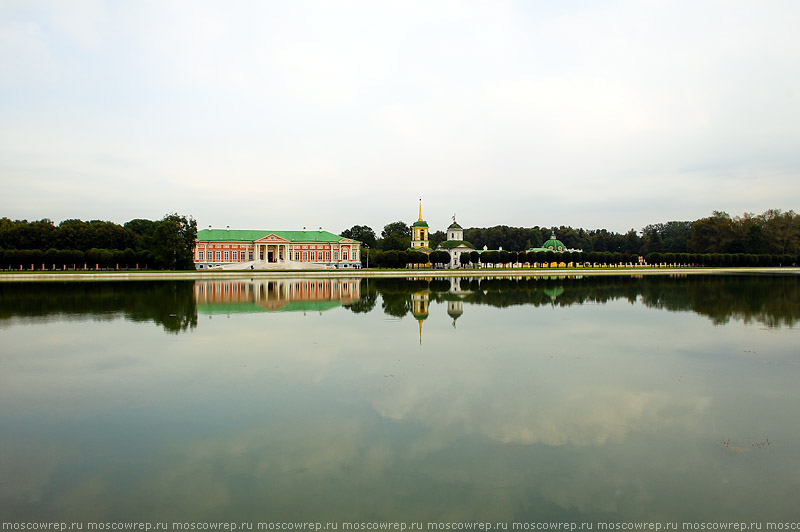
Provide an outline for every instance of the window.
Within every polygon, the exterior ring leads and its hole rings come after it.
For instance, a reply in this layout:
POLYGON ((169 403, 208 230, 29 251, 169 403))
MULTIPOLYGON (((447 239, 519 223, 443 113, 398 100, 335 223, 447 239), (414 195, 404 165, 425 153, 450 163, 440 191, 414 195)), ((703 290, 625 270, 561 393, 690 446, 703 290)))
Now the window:
POLYGON ((301 260, 300 259, 300 252, 295 252, 294 260, 297 261, 301 260))
POLYGON ((203 251, 199 251, 198 254, 198 259, 199 261, 203 261, 204 259, 204 253, 203 251))
POLYGON ((348 251, 344 250, 343 253, 342 257, 344 261, 347 261, 348 259, 348 251))
POLYGON ((302 254, 302 259, 303 261, 307 261, 308 259, 308 255, 306 251, 303 251, 302 254))
POLYGON ((252 252, 248 252, 248 256, 249 258, 248 260, 252 261, 253 259, 254 253, 252 252))
POLYGON ((221 259, 221 253, 220 251, 216 251, 215 253, 216 261, 220 261, 221 259))
POLYGON ((225 261, 229 261, 229 253, 230 252, 226 251, 224 253, 224 259, 225 261))
POLYGON ((340 252, 336 251, 334 253, 334 261, 338 261, 339 259, 339 253, 340 252))
POLYGON ((310 254, 310 259, 311 261, 315 261, 316 259, 316 255, 315 251, 311 251, 310 254))
POLYGON ((325 260, 328 262, 330 262, 330 251, 326 251, 328 252, 325 252, 325 260))
POLYGON ((234 261, 238 261, 238 251, 233 251, 232 254, 232 260, 234 261))

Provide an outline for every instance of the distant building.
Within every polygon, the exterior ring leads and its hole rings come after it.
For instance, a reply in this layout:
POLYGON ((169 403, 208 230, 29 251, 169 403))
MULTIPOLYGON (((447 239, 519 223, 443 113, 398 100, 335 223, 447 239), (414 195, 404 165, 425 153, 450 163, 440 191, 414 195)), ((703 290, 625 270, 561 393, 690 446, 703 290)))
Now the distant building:
POLYGON ((449 268, 457 268, 461 266, 460 257, 462 253, 470 253, 476 250, 471 243, 464 240, 463 229, 456 221, 455 214, 452 218, 452 223, 447 229, 447 240, 438 245, 437 250, 447 251, 450 255, 450 259, 449 268))
POLYGON ((361 243, 326 231, 279 231, 257 230, 204 229, 198 231, 194 253, 194 260, 196 269, 254 270, 277 269, 314 269, 361 268, 361 243))
POLYGON ((419 217, 417 221, 413 223, 411 229, 412 233, 411 248, 412 250, 426 253, 430 253, 429 242, 429 227, 422 217, 422 212, 421 201, 420 199, 419 212, 419 217))
POLYGON ((557 239, 555 233, 553 232, 548 240, 543 243, 541 247, 532 248, 527 250, 529 252, 543 252, 552 251, 560 253, 561 252, 581 252, 581 249, 577 249, 567 248, 561 241, 557 239))

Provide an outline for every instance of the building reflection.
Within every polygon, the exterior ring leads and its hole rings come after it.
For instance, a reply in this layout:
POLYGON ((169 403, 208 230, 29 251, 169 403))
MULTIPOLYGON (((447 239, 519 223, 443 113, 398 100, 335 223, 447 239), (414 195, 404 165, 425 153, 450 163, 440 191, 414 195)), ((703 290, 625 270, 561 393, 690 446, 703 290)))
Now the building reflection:
MULTIPOLYGON (((414 277, 406 279, 413 283, 423 282, 429 288, 418 288, 410 293, 410 312, 418 324, 420 346, 422 342, 423 324, 430 314, 430 306, 432 298, 438 302, 446 303, 446 312, 452 320, 452 327, 456 328, 457 321, 464 313, 464 303, 475 303, 478 297, 486 294, 491 290, 497 290, 497 287, 489 289, 481 287, 481 281, 487 281, 487 277, 451 277, 444 279, 435 279, 427 277, 414 277)), ((494 281, 508 281, 516 283, 531 280, 553 282, 559 283, 566 276, 541 276, 537 277, 523 276, 503 276, 490 278, 494 281)), ((564 287, 558 284, 541 288, 549 304, 555 304, 557 298, 564 293, 564 287)), ((583 276, 575 276, 571 279, 581 279, 583 276)))
POLYGON ((276 280, 210 280, 196 281, 194 287, 194 295, 199 310, 207 313, 222 312, 227 313, 231 312, 298 311, 321 311, 349 304, 359 300, 361 296, 361 285, 359 279, 278 279, 276 280))
POLYGON ((422 290, 411 294, 411 312, 415 319, 417 320, 419 328, 419 338, 420 346, 422 343, 422 330, 423 322, 429 317, 430 297, 430 290, 422 290))

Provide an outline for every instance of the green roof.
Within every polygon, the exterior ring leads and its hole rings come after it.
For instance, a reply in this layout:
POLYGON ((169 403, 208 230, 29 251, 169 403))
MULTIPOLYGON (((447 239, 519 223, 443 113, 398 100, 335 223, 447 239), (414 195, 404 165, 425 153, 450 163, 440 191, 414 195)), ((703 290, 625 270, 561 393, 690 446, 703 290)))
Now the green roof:
POLYGON ((448 230, 453 229, 459 229, 463 230, 463 229, 458 223, 454 222, 448 227, 448 230))
POLYGON ((418 220, 412 224, 412 227, 428 227, 428 223, 422 220, 418 220))
POLYGON ((554 233, 549 237, 551 238, 544 242, 545 243, 541 246, 546 250, 561 251, 565 251, 567 248, 561 241, 557 239, 554 233))
POLYGON ((450 241, 445 241, 439 244, 440 248, 448 249, 456 247, 463 245, 470 248, 474 249, 474 246, 470 243, 466 241, 456 240, 448 240, 450 241))
POLYGON ((241 314, 267 312, 283 312, 306 311, 320 312, 325 311, 341 306, 341 302, 337 300, 301 300, 297 301, 273 301, 273 303, 282 303, 274 308, 265 307, 255 302, 244 302, 198 303, 197 306, 198 313, 206 315, 235 314, 241 314))
POLYGON ((291 242, 339 242, 345 238, 326 231, 282 231, 260 230, 240 230, 218 229, 203 229, 198 231, 197 236, 197 240, 202 242, 211 241, 250 242, 255 241, 271 234, 275 235, 291 242))

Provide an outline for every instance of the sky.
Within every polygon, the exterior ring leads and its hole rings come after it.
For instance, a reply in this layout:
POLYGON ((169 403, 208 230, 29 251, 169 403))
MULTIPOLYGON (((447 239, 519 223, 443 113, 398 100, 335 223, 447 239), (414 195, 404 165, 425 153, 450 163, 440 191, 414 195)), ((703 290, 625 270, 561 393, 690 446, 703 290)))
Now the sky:
POLYGON ((417 220, 419 201, 432 231, 447 229, 454 214, 463 227, 566 225, 623 232, 659 222, 700 219, 719 209, 736 215, 773 209, 800 211, 800 2, 793 0, 472 1, 468 0, 338 1, 0 0, 0 217, 31 220, 98 219, 122 223, 135 218, 159 219, 172 211, 195 218, 199 227, 288 230, 321 228, 337 233, 356 225, 368 225, 378 233, 388 222, 417 220))

